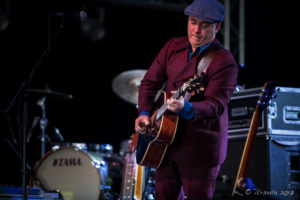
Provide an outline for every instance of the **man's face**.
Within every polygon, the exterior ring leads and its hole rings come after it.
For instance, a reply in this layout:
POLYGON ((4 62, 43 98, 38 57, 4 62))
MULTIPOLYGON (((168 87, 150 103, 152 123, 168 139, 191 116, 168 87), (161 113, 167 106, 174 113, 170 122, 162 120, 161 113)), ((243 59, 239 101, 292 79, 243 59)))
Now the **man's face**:
POLYGON ((211 42, 215 37, 220 28, 221 24, 222 23, 212 23, 206 22, 200 19, 193 17, 189 16, 188 23, 188 35, 189 41, 192 47, 192 48, 194 52, 196 48, 208 43, 209 42, 211 42))

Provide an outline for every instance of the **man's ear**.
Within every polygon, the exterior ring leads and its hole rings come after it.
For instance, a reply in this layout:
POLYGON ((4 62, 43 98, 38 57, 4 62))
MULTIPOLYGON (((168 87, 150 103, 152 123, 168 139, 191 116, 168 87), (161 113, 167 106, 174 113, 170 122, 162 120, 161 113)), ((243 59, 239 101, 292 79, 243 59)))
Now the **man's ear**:
POLYGON ((220 30, 222 23, 223 22, 218 22, 216 25, 216 33, 220 30))

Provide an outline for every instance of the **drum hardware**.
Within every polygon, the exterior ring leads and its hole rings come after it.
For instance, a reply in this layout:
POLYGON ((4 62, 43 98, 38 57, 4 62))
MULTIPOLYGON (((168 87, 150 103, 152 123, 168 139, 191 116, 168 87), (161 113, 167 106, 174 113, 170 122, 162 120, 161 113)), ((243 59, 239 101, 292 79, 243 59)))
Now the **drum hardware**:
POLYGON ((46 100, 46 96, 43 97, 39 100, 37 101, 37 105, 41 107, 42 113, 42 117, 40 119, 41 136, 41 157, 45 154, 46 144, 46 139, 45 141, 46 135, 46 130, 48 123, 48 119, 46 117, 46 108, 45 104, 46 100))
POLYGON ((113 79, 112 84, 112 88, 115 93, 121 98, 126 101, 133 104, 137 105, 138 101, 138 92, 141 81, 143 78, 146 72, 146 70, 142 70, 138 69, 139 70, 131 70, 123 72, 118 75, 113 79))
MULTIPOLYGON (((46 100, 48 96, 48 95, 57 96, 64 98, 68 98, 69 99, 73 98, 72 95, 69 95, 58 92, 55 92, 51 91, 48 85, 46 85, 45 90, 42 90, 28 89, 29 92, 32 92, 38 94, 43 94, 44 96, 40 99, 37 101, 37 105, 41 107, 42 115, 42 116, 39 121, 41 132, 41 156, 42 158, 45 153, 46 149, 46 142, 47 136, 46 129, 47 131, 48 122, 49 122, 46 116, 46 100)), ((63 137, 58 128, 54 127, 54 132, 58 137, 61 143, 64 140, 63 137)))
POLYGON ((26 90, 27 92, 32 94, 35 95, 41 96, 42 94, 45 98, 45 96, 53 98, 67 99, 68 100, 73 99, 73 95, 72 94, 68 94, 56 91, 52 91, 49 87, 46 87, 46 89, 28 89, 26 90))
POLYGON ((85 143, 65 143, 67 144, 60 145, 56 145, 55 148, 56 150, 60 148, 61 146, 65 146, 74 147, 75 149, 84 150, 82 151, 87 151, 88 147, 87 149, 87 144, 85 143))
POLYGON ((113 154, 113 146, 109 144, 87 144, 87 148, 91 151, 92 151, 104 154, 113 154))
POLYGON ((147 167, 146 172, 146 177, 145 184, 146 184, 144 189, 143 192, 143 198, 146 200, 152 200, 156 199, 154 197, 155 190, 154 192, 155 188, 155 170, 156 169, 147 167))

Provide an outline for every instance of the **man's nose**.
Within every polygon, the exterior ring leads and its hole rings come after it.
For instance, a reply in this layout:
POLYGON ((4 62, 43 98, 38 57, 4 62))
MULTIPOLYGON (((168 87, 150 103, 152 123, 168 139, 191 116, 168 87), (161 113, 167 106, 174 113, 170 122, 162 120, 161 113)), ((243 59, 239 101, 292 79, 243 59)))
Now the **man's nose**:
POLYGON ((200 25, 196 25, 195 28, 195 32, 199 33, 201 30, 201 26, 200 25))

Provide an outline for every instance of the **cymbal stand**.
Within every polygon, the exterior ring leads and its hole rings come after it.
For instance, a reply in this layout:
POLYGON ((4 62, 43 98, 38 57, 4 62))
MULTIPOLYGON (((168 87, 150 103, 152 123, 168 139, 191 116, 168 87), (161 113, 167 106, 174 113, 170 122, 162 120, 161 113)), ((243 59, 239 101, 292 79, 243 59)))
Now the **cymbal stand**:
POLYGON ((46 100, 46 96, 44 96, 44 97, 39 100, 38 100, 37 104, 41 107, 42 111, 42 116, 40 120, 40 127, 42 132, 41 133, 41 157, 43 157, 45 153, 46 145, 46 139, 45 139, 47 135, 46 134, 46 130, 48 123, 48 119, 46 117, 46 106, 45 104, 46 100))

